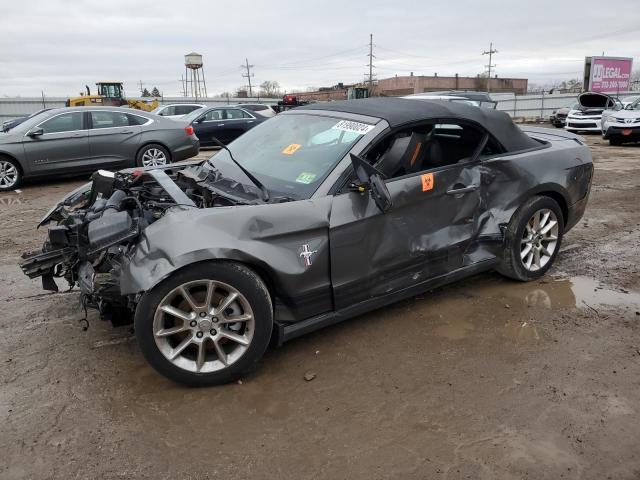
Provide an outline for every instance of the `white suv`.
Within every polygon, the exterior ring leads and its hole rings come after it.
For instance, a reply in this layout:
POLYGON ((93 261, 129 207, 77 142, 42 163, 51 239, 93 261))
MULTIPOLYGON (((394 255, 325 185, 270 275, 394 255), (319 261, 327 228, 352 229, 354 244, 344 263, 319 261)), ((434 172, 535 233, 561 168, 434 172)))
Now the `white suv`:
POLYGON ((151 113, 168 118, 173 119, 177 119, 196 110, 206 107, 206 105, 200 104, 188 104, 176 104, 162 105, 153 110, 151 113))

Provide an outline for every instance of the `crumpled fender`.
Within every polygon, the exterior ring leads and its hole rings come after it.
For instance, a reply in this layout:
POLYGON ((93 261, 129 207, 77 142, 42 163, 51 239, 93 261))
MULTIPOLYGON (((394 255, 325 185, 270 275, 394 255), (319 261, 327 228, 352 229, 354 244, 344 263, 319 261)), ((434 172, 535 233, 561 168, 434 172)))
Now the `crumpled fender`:
POLYGON ((194 263, 209 260, 235 260, 259 267, 269 273, 270 277, 284 293, 327 288, 330 284, 329 272, 328 229, 331 197, 276 204, 211 208, 207 209, 182 209, 175 207, 162 218, 149 226, 142 233, 139 241, 122 265, 120 287, 122 295, 131 295, 147 291, 179 269, 194 263), (300 256, 300 247, 307 243, 316 252, 314 256, 314 268, 308 268, 300 256))

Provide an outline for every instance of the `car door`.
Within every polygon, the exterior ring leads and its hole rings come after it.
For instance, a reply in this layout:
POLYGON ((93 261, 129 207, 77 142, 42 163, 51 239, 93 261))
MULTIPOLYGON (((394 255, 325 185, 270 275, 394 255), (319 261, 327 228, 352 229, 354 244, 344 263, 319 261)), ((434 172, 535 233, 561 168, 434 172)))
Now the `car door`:
POLYGON ((89 141, 91 162, 92 166, 115 167, 128 164, 133 165, 137 150, 140 144, 142 127, 139 123, 148 123, 148 119, 122 111, 114 111, 96 110, 89 112, 89 141))
POLYGON ((224 143, 228 143, 224 141, 224 110, 219 108, 215 108, 207 111, 200 117, 195 120, 192 125, 198 138, 203 146, 212 145, 213 143, 212 139, 214 137, 224 143))
MULTIPOLYGON (((344 191, 334 196, 330 222, 331 271, 336 309, 402 289, 462 267, 465 261, 465 255, 477 234, 480 209, 480 187, 481 167, 476 155, 466 158, 460 158, 464 153, 450 148, 442 154, 450 159, 435 163, 425 162, 424 168, 416 172, 389 178, 385 181, 392 200, 392 208, 384 214, 378 209, 368 193, 344 191)), ((432 149, 424 144, 422 148, 430 154, 432 149)))
POLYGON ((244 110, 239 108, 224 108, 224 117, 225 121, 222 127, 225 140, 222 141, 226 144, 231 142, 253 127, 256 122, 256 118, 244 110))
POLYGON ((30 172, 35 175, 54 173, 59 173, 80 170, 90 159, 88 131, 86 125, 86 112, 72 111, 56 115, 35 126, 25 135, 23 143, 25 154, 30 172))

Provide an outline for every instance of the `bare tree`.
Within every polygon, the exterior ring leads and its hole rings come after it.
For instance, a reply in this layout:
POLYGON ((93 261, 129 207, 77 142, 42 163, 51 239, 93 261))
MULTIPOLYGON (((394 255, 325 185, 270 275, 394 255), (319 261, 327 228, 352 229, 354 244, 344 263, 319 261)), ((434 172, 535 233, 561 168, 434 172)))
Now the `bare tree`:
POLYGON ((276 81, 264 81, 260 86, 260 96, 267 97, 277 97, 281 96, 280 87, 279 83, 276 81))

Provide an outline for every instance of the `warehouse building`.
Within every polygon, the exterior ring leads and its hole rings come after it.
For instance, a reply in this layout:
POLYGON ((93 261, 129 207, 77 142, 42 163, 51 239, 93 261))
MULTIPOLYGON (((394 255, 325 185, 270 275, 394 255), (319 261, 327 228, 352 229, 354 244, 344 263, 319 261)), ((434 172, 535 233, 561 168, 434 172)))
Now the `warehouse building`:
MULTIPOLYGON (((456 75, 445 77, 436 75, 430 76, 416 76, 412 74, 407 76, 397 76, 378 80, 374 88, 374 95, 383 96, 400 96, 433 91, 459 90, 482 91, 488 91, 488 78, 479 76, 465 77, 456 75)), ((302 101, 319 101, 342 100, 347 99, 349 88, 356 86, 339 83, 334 86, 321 88, 315 91, 307 92, 296 92, 298 99, 302 101)), ((528 79, 491 77, 490 92, 495 93, 512 93, 520 95, 526 94, 528 86, 528 79)), ((366 83, 358 85, 366 86, 366 83)))

